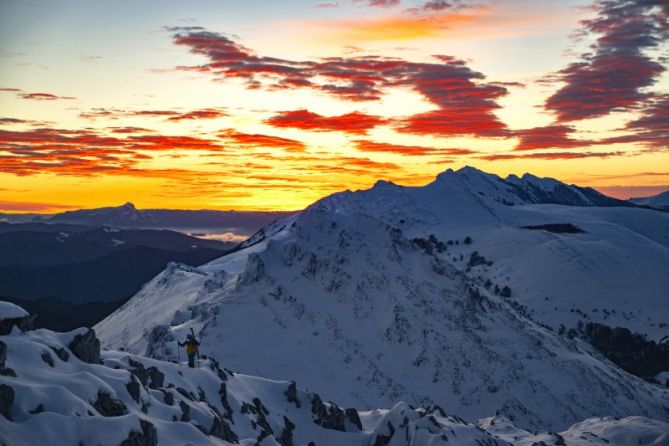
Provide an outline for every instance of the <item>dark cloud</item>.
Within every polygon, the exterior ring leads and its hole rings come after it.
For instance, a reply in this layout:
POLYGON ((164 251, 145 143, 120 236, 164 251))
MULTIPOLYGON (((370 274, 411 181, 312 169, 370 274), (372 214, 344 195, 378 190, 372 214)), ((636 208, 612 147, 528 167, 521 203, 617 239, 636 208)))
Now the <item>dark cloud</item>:
POLYGON ((492 161, 506 160, 527 159, 561 160, 563 160, 586 158, 607 158, 627 155, 626 153, 621 151, 609 152, 576 152, 559 151, 555 152, 526 153, 522 154, 491 154, 478 157, 483 160, 492 161))
POLYGON ((597 15, 594 19, 583 22, 582 34, 594 34, 598 36, 592 48, 592 52, 584 54, 579 61, 571 64, 553 76, 552 80, 565 82, 564 86, 547 99, 545 108, 555 113, 559 122, 565 122, 603 116, 613 111, 633 109, 650 96, 644 89, 653 85, 666 68, 663 64, 647 54, 646 50, 658 47, 669 35, 669 9, 666 0, 599 0, 594 5, 597 15))
POLYGON ((77 98, 66 96, 60 96, 49 93, 18 93, 17 96, 22 99, 35 100, 49 101, 58 100, 72 100, 77 98))
POLYGON ((617 137, 609 138, 604 141, 605 143, 632 142, 641 143, 652 149, 669 150, 669 94, 658 95, 648 101, 647 105, 643 110, 640 118, 631 121, 626 124, 625 129, 634 132, 633 134, 617 137))
POLYGON ((401 0, 353 0, 357 3, 363 3, 367 6, 372 7, 376 7, 387 8, 394 7, 400 5, 401 0))
POLYGON ((305 130, 326 131, 338 131, 355 134, 365 134, 369 130, 377 126, 387 123, 385 119, 377 116, 373 116, 358 112, 354 112, 337 116, 326 117, 309 111, 305 109, 282 112, 266 120, 266 123, 275 127, 292 128, 296 128, 305 130))
POLYGON ((172 116, 167 119, 170 121, 196 120, 209 119, 214 119, 226 116, 226 114, 223 110, 219 109, 200 109, 178 115, 172 116))

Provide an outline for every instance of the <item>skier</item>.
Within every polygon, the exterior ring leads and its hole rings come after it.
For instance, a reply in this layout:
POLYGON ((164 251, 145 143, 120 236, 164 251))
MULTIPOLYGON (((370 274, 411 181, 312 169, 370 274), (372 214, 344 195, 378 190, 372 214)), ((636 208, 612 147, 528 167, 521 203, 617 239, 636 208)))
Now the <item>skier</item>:
POLYGON ((193 334, 188 334, 187 339, 183 342, 178 342, 178 346, 186 346, 186 350, 188 357, 188 364, 190 368, 195 368, 195 356, 199 354, 198 350, 199 342, 195 338, 193 334))

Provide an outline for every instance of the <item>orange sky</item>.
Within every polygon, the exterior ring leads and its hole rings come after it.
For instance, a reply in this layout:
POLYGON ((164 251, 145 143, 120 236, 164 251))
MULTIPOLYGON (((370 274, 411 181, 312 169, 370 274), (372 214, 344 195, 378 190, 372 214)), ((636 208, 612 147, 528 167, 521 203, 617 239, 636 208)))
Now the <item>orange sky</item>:
POLYGON ((131 200, 140 208, 299 209, 328 194, 345 189, 366 188, 380 178, 407 185, 424 185, 442 170, 470 165, 499 175, 530 173, 597 188, 616 197, 650 195, 669 189, 669 76, 666 69, 668 6, 659 0, 627 4, 624 11, 613 2, 566 1, 449 2, 408 0, 384 9, 365 1, 343 1, 328 6, 305 0, 268 4, 264 2, 199 1, 187 5, 169 0, 158 11, 151 1, 105 5, 73 0, 30 5, 13 0, 0 7, 0 212, 47 212, 115 205, 131 200))

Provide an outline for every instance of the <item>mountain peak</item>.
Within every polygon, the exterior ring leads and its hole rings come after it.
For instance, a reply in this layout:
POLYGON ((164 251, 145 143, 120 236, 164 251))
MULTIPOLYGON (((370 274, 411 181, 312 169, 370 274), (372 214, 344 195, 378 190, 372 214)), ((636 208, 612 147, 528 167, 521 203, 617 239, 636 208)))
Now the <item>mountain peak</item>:
POLYGON ((121 209, 128 210, 137 210, 135 206, 132 202, 127 202, 121 206, 120 207, 121 209))

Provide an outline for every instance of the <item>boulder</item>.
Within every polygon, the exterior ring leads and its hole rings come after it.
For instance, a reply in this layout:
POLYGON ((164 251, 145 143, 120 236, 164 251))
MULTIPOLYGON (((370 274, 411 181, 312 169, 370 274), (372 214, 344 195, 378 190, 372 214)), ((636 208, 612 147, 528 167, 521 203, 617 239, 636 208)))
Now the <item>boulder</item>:
POLYGON ((100 364, 100 342, 93 329, 89 329, 83 334, 77 334, 68 347, 76 357, 85 362, 95 364, 100 364))

